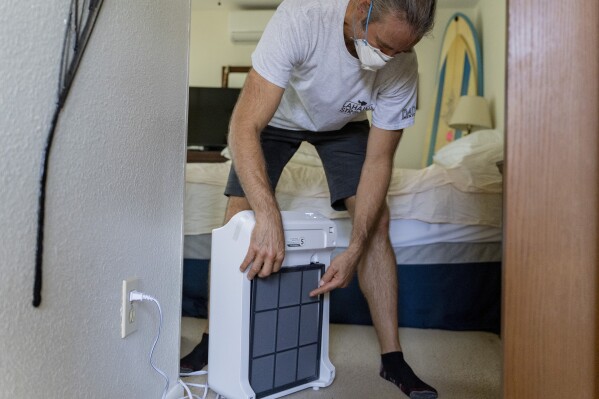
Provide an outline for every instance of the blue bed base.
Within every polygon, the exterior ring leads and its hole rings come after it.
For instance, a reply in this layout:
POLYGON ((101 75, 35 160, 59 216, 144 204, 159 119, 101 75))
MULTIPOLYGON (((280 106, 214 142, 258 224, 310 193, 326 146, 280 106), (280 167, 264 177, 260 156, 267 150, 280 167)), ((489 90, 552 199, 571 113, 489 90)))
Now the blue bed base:
MULTIPOLYGON (((501 262, 487 262, 481 263, 410 265, 397 265, 398 275, 399 299, 398 314, 400 327, 424 328, 467 331, 486 331, 500 334, 501 296, 501 262)), ((208 260, 184 259, 182 315, 205 318, 207 314, 208 282, 208 260)), ((366 301, 359 289, 357 278, 355 278, 347 288, 334 290, 330 298, 330 323, 372 325, 366 301)))

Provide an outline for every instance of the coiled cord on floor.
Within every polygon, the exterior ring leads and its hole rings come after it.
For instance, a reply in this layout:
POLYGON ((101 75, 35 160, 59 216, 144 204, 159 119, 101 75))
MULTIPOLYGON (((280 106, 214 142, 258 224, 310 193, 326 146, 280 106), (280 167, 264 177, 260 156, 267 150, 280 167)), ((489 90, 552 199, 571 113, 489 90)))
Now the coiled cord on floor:
MULTIPOLYGON (((205 384, 195 383, 186 382, 179 378, 179 384, 181 384, 186 392, 185 396, 178 399, 206 399, 209 392, 209 388, 207 380, 205 384), (199 388, 203 390, 203 393, 200 395, 192 393, 190 387, 199 388)), ((180 377, 191 377, 207 375, 209 373, 206 371, 195 371, 197 372, 185 373, 180 373, 180 377)), ((219 394, 216 394, 215 399, 227 399, 219 394)))

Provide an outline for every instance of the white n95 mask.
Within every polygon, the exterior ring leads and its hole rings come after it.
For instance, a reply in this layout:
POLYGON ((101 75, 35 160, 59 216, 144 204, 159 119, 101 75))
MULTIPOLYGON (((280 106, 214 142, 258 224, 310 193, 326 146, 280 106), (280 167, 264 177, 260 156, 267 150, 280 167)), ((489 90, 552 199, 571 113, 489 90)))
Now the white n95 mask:
POLYGON ((387 62, 391 60, 393 57, 388 56, 378 49, 372 46, 364 39, 355 39, 354 41, 357 54, 359 59, 361 63, 362 69, 373 71, 378 70, 385 66, 387 62))
MULTIPOLYGON (((387 62, 394 58, 384 54, 381 50, 370 45, 367 40, 368 26, 373 4, 371 0, 366 22, 364 37, 363 39, 354 39, 354 43, 359 60, 360 60, 362 69, 373 71, 378 70, 385 66, 387 62)), ((355 19, 354 21, 354 38, 355 36, 355 19)))

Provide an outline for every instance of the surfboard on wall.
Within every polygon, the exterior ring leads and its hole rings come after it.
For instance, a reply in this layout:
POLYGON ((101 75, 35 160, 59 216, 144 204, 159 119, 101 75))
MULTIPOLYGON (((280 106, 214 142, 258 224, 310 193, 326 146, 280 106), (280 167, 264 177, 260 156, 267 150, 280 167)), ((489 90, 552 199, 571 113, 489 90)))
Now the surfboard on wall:
POLYGON ((484 96, 483 83, 482 52, 477 32, 468 17, 461 13, 457 13, 452 16, 447 25, 445 32, 439 60, 437 84, 433 100, 433 106, 427 131, 423 161, 424 166, 430 165, 437 150, 449 143, 461 137, 465 132, 449 127, 449 121, 460 97, 464 95, 475 95, 484 96))

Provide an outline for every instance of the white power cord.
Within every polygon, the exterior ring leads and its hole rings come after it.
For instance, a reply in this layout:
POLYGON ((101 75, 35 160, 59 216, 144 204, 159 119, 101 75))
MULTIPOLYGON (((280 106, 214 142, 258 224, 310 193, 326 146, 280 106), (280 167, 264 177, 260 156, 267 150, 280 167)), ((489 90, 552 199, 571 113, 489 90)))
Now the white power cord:
MULTIPOLYGON (((209 390, 207 382, 204 384, 193 383, 185 382, 181 379, 179 379, 179 384, 182 385, 187 395, 183 399, 206 399, 208 394, 208 390, 209 390), (197 395, 192 393, 190 387, 200 388, 203 389, 202 395, 197 395)), ((191 377, 196 376, 207 375, 207 371, 196 371, 198 372, 184 373, 180 373, 180 377, 191 377)))
POLYGON ((150 364, 154 370, 162 376, 165 380, 165 386, 163 392, 162 399, 165 399, 166 397, 169 386, 169 379, 167 375, 161 370, 157 368, 154 364, 152 359, 155 348, 159 339, 162 326, 163 322, 163 316, 160 304, 155 298, 151 296, 141 292, 135 290, 130 292, 129 300, 130 302, 139 301, 151 301, 155 303, 159 311, 160 319, 160 323, 158 329, 157 335, 151 349, 149 358, 150 364))
MULTIPOLYGON (((209 387, 207 382, 204 384, 193 383, 185 382, 181 379, 179 379, 179 384, 181 384, 185 390, 186 394, 182 399, 207 399, 207 395, 209 394, 209 387), (190 389, 190 387, 199 388, 203 389, 202 395, 193 394, 190 389)), ((197 372, 184 373, 180 373, 180 377, 191 377, 207 375, 209 373, 206 371, 195 371, 197 372)), ((227 399, 224 397, 217 393, 214 399, 227 399)))
MULTIPOLYGON (((161 370, 156 367, 153 362, 153 353, 159 339, 163 321, 163 316, 160 304, 156 298, 141 292, 135 290, 130 292, 129 299, 130 302, 141 301, 151 301, 155 303, 159 311, 160 319, 157 335, 150 352, 150 364, 154 370, 162 376, 165 380, 165 386, 163 392, 162 399, 165 399, 167 394, 170 383, 168 376, 161 370)), ((187 383, 180 379, 178 379, 179 384, 183 386, 186 396, 180 399, 206 399, 209 392, 208 383, 203 384, 191 383, 187 383), (199 388, 203 389, 203 393, 201 396, 192 393, 190 387, 199 388)), ((198 372, 184 373, 179 374, 182 377, 189 377, 207 375, 207 371, 196 371, 198 372)), ((218 394, 217 394, 215 399, 226 399, 218 394)))

